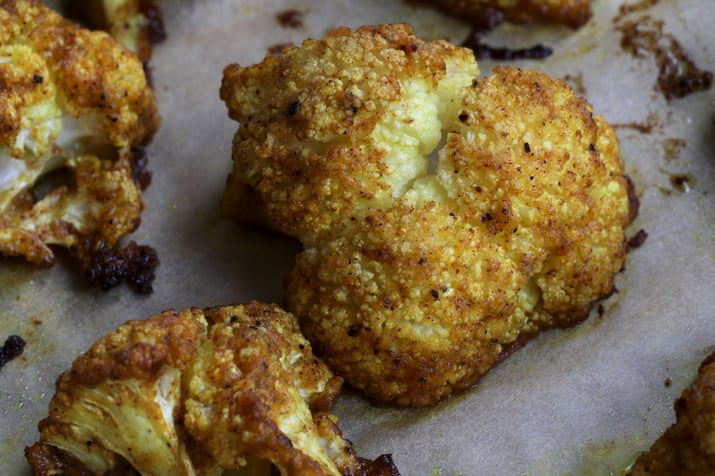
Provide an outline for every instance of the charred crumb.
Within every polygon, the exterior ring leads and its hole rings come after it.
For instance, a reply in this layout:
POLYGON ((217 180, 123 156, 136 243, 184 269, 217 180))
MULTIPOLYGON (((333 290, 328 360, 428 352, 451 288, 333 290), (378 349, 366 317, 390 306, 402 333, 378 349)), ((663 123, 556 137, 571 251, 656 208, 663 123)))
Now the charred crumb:
POLYGON ((653 55, 659 68, 659 73, 656 88, 665 96, 666 100, 683 97, 692 93, 709 89, 712 85, 713 73, 709 71, 699 69, 686 53, 678 40, 672 35, 663 32, 663 21, 655 20, 648 16, 644 16, 633 21, 626 22, 616 27, 622 33, 621 47, 636 57, 642 57, 649 53, 653 55))
POLYGON ((380 456, 373 461, 365 458, 359 458, 360 463, 362 464, 361 471, 359 474, 364 476, 371 475, 394 476, 400 476, 400 473, 392 458, 392 454, 385 454, 380 456))
POLYGON ((291 9, 280 12, 276 14, 276 19, 281 26, 285 28, 301 28, 303 25, 303 13, 295 9, 291 9))
POLYGON ((4 344, 0 349, 0 368, 1 368, 10 361, 21 355, 25 347, 26 343, 23 338, 17 335, 11 335, 6 340, 4 344))
POLYGON ((148 160, 146 150, 142 147, 133 147, 131 150, 131 161, 132 177, 135 183, 144 191, 151 183, 152 177, 151 171, 147 170, 148 160))
POLYGON ((159 6, 150 1, 143 2, 141 11, 145 18, 145 22, 143 27, 148 39, 151 44, 156 44, 166 40, 167 36, 164 24, 162 11, 159 6))
POLYGON ((644 229, 640 229, 634 236, 628 239, 626 248, 627 252, 638 248, 642 246, 645 242, 648 236, 648 234, 644 229))
POLYGON ((125 281, 128 286, 136 292, 142 294, 152 293, 152 283, 155 277, 155 270, 159 263, 158 255, 154 249, 148 246, 137 245, 133 240, 124 249, 111 249, 102 242, 93 253, 89 253, 89 257, 85 262, 85 271, 88 281, 93 285, 97 285, 103 290, 108 290, 125 281))
POLYGON ((606 311, 605 306, 604 308, 603 304, 599 304, 597 307, 598 316, 601 317, 603 317, 606 311))

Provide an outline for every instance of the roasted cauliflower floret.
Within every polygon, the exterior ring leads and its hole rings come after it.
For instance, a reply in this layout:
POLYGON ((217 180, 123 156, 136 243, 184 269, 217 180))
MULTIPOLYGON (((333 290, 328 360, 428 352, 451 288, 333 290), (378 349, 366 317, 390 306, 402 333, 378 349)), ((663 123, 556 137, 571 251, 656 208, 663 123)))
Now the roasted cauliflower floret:
POLYGON ((76 474, 220 475, 224 470, 243 468, 251 458, 255 468, 260 460, 271 461, 283 475, 399 475, 389 455, 371 462, 357 457, 350 442, 343 438, 335 417, 327 413, 338 395, 342 380, 334 375, 312 353, 310 345, 300 333, 296 318, 275 306, 254 302, 243 305, 166 312, 143 321, 129 321, 97 342, 58 379, 48 418, 39 423, 40 441, 25 451, 35 475, 76 474))
POLYGON ((404 24, 353 29, 339 29, 249 67, 230 65, 225 70, 221 93, 232 118, 241 123, 233 141, 233 169, 223 201, 223 213, 245 223, 261 222, 299 239, 304 247, 287 282, 286 307, 299 316, 303 332, 336 373, 374 399, 419 407, 471 386, 494 365, 540 330, 585 320, 594 301, 609 295, 625 257, 624 229, 633 213, 614 130, 564 83, 540 73, 509 67, 496 68, 493 76, 481 78, 471 51, 439 41, 424 43, 404 24))
MULTIPOLYGON (((141 191, 148 183, 150 176, 143 168, 145 159, 140 147, 148 142, 159 124, 156 102, 139 60, 105 33, 81 29, 45 7, 37 0, 0 1, 0 111, 0 253, 11 256, 21 256, 38 265, 51 265, 55 256, 48 245, 66 246, 95 277, 105 275, 99 255, 114 247, 119 239, 138 227, 143 206, 141 191)), ((133 246, 124 256, 112 255, 115 260, 128 260, 140 268, 142 259, 147 265, 130 283, 140 291, 150 291, 151 269, 157 262, 153 250, 133 246)), ((112 279, 99 279, 101 285, 106 288, 112 279)))
POLYGON ((680 398, 676 400, 674 406, 677 420, 653 445, 650 449, 639 457, 628 474, 633 476, 650 475, 663 476, 710 475, 715 474, 715 353, 711 353, 700 365, 696 382, 689 388, 685 389, 680 398))
POLYGON ((152 46, 166 38, 160 7, 152 0, 91 0, 80 2, 73 0, 64 0, 65 8, 71 15, 89 23, 92 28, 106 30, 124 46, 138 55, 141 60, 145 61, 149 60, 152 54, 152 46))
POLYGON ((573 28, 578 28, 587 22, 592 14, 590 9, 589 0, 418 0, 419 3, 433 5, 454 16, 485 26, 492 25, 504 19, 516 23, 527 23, 540 22, 564 24, 573 28))

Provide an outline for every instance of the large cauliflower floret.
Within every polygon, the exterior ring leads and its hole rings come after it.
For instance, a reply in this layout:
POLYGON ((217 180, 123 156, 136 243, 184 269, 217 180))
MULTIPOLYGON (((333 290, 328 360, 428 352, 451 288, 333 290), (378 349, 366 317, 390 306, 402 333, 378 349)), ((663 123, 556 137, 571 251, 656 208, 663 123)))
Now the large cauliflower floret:
MULTIPOLYGON (((0 254, 22 257, 38 265, 51 265, 55 257, 48 244, 68 247, 105 288, 118 278, 103 276, 102 263, 110 260, 108 252, 120 238, 138 227, 143 204, 140 190, 147 185, 150 177, 144 169, 144 155, 139 146, 147 143, 159 124, 155 96, 148 86, 142 66, 135 55, 124 49, 105 33, 81 29, 45 7, 38 0, 2 0, 0 4, 0 122, 0 254)), ((125 254, 110 259, 132 261, 134 267, 157 265, 153 250, 132 245, 125 254)), ((132 284, 140 291, 150 290, 149 270, 144 269, 132 284)))
POLYGON ((496 23, 503 19, 516 23, 524 23, 543 22, 563 24, 575 28, 580 27, 590 19, 591 15, 589 0, 418 0, 419 3, 433 5, 452 15, 486 26, 496 23))
POLYGON ((51 415, 40 423, 40 441, 25 451, 36 475, 67 474, 219 475, 225 470, 242 468, 250 462, 254 469, 265 467, 264 475, 273 474, 263 460, 272 462, 282 475, 399 475, 389 456, 383 456, 372 462, 357 457, 349 441, 343 439, 334 416, 327 413, 338 395, 342 380, 313 356, 310 345, 300 333, 296 318, 275 306, 254 302, 243 305, 166 312, 143 321, 130 321, 97 342, 58 379, 55 394, 49 406, 51 415))
POLYGON ((572 324, 586 318, 594 301, 609 295, 625 257, 624 227, 633 216, 615 132, 561 81, 536 72, 509 67, 497 68, 491 77, 479 78, 472 52, 438 41, 427 43, 415 38, 410 28, 402 25, 340 29, 250 67, 227 66, 221 91, 231 117, 241 123, 233 144, 234 167, 223 202, 224 213, 246 223, 261 221, 299 239, 305 245, 287 282, 287 308, 299 316, 304 333, 337 374, 375 399, 405 405, 426 405, 473 385, 484 373, 540 330, 572 324), (256 202, 264 206, 264 215, 257 213, 256 202))
POLYGON ((711 353, 700 365, 696 382, 677 399, 674 406, 677 420, 653 445, 650 449, 639 457, 628 474, 634 476, 651 475, 660 476, 715 475, 715 353, 711 353))

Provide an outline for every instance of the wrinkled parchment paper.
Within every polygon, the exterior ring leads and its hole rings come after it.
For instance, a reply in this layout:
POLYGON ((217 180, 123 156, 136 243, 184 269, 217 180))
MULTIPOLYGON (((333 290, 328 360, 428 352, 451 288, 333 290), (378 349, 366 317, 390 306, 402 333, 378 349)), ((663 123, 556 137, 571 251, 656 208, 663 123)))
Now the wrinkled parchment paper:
MULTIPOLYGON (((527 46, 539 41, 555 48, 547 60, 518 62, 565 79, 617 128, 628 172, 635 181, 641 201, 640 215, 629 231, 629 237, 642 228, 650 235, 642 247, 629 253, 626 270, 618 276, 616 293, 584 324, 566 331, 552 331, 537 338, 490 373, 470 392, 428 409, 408 410, 374 407, 347 390, 336 408, 343 430, 365 457, 391 452, 403 475, 493 475, 618 474, 674 420, 672 401, 694 378, 698 363, 715 345, 715 89, 668 101, 654 88, 658 67, 650 54, 637 59, 622 50, 614 21, 622 0, 593 0, 594 18, 578 32, 559 28, 502 26, 486 40, 493 45, 527 46), (688 192, 677 191, 670 179, 688 173, 696 180, 688 192)), ((241 229, 219 217, 218 204, 230 166, 230 142, 237 125, 229 120, 217 94, 223 67, 229 63, 250 64, 261 60, 270 46, 320 36, 334 26, 409 21, 425 39, 442 37, 461 43, 470 27, 433 11, 405 6, 401 0, 165 0, 163 7, 169 39, 155 49, 152 66, 164 124, 148 149, 154 180, 145 195, 147 206, 140 229, 130 238, 157 248, 161 261, 152 296, 137 296, 124 287, 105 292, 89 288, 63 257, 52 269, 36 269, 16 259, 0 259, 0 340, 17 333, 28 341, 24 355, 0 369, 0 475, 29 474, 22 449, 37 439, 36 423, 46 415, 56 377, 95 340, 128 319, 144 318, 168 308, 201 307, 255 299, 281 303, 282 281, 299 246, 289 239, 241 229), (275 15, 290 8, 303 12, 303 27, 290 29, 280 26, 275 15)), ((710 0, 663 0, 630 18, 647 15, 664 20, 664 31, 673 34, 701 68, 715 70, 715 10, 710 0)), ((494 62, 481 61, 482 74, 488 74, 494 62)))

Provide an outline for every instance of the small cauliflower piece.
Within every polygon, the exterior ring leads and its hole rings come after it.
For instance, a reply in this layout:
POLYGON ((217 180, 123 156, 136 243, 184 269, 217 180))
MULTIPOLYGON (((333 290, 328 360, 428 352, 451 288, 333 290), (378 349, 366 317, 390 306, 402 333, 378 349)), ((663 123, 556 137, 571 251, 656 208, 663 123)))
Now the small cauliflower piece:
POLYGON ((628 473, 632 476, 654 475, 659 476, 715 475, 715 352, 709 355, 699 366, 697 380, 691 387, 684 390, 680 398, 675 401, 676 422, 659 438, 655 442, 649 450, 640 455, 628 473))
MULTIPOLYGON (((2 0, 0 4, 0 81, 4 87, 0 89, 0 254, 20 256, 37 265, 51 265, 55 260, 49 245, 66 246, 80 261, 87 272, 102 277, 111 266, 107 251, 112 249, 120 238, 138 228, 143 205, 141 190, 149 184, 150 175, 144 170, 145 157, 142 149, 160 124, 155 97, 148 84, 140 61, 105 33, 86 31, 67 21, 37 0, 2 0)), ((143 292, 149 291, 157 260, 153 250, 132 245, 128 251, 110 255, 114 262, 126 260, 136 269, 136 276, 130 277, 130 285, 143 292)), ((99 279, 100 286, 109 287, 111 279, 99 279)))
POLYGON ((519 24, 539 22, 563 24, 573 28, 579 28, 588 21, 592 14, 588 0, 417 0, 419 3, 433 5, 454 16, 473 22, 477 25, 492 26, 504 19, 519 24))
POLYGON ((420 407, 467 388, 531 336, 544 329, 574 324, 586 318, 594 302, 609 295, 626 256, 624 229, 635 213, 614 130, 563 82, 537 72, 508 67, 496 68, 493 75, 481 79, 472 52, 441 41, 421 42, 406 25, 384 25, 351 30, 342 28, 252 66, 228 65, 220 92, 231 117, 241 124, 233 140, 233 167, 222 205, 225 214, 243 223, 268 225, 299 239, 304 247, 287 282, 286 307, 300 317, 303 332, 336 373, 375 400, 420 407))
POLYGON ((74 474, 210 475, 222 475, 224 470, 243 468, 251 461, 254 468, 264 467, 266 476, 270 474, 270 465, 261 465, 257 460, 271 461, 283 475, 399 475, 389 455, 370 461, 357 457, 350 442, 343 438, 335 417, 328 413, 337 398, 342 380, 332 374, 324 364, 313 356, 309 342, 301 335, 295 317, 276 306, 253 302, 243 305, 166 312, 142 321, 129 321, 97 342, 58 379, 48 418, 39 423, 40 440, 25 451, 35 475, 74 474))
POLYGON ((106 30, 120 43, 131 51, 135 52, 142 61, 147 61, 151 58, 153 45, 162 41, 167 37, 164 29, 161 10, 154 0, 91 0, 80 2, 73 0, 65 0, 65 8, 72 16, 88 22, 92 28, 106 30))

